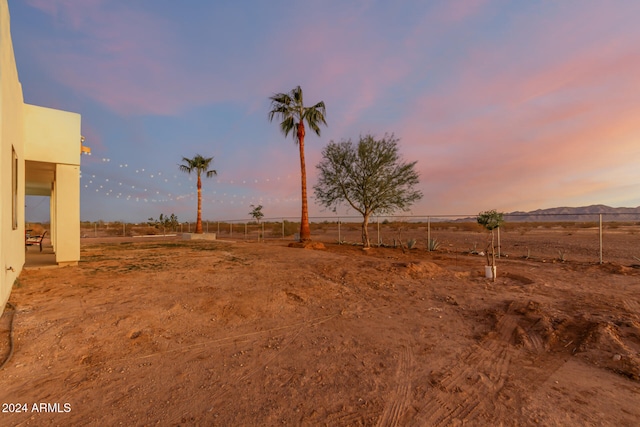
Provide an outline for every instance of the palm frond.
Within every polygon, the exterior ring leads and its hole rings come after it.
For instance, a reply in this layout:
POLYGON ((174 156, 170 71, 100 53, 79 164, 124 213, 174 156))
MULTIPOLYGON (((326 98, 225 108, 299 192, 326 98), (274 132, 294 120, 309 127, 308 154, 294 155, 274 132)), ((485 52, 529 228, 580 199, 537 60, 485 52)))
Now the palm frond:
POLYGON ((190 174, 191 172, 196 171, 197 175, 200 176, 202 172, 206 172, 208 177, 218 174, 215 170, 209 170, 210 165, 214 158, 215 157, 205 157, 197 153, 193 158, 182 157, 183 164, 180 164, 179 167, 180 171, 190 174), (210 172, 215 172, 211 175, 210 172))
POLYGON ((280 130, 287 137, 291 131, 295 142, 298 143, 297 127, 299 123, 306 121, 311 129, 318 135, 320 135, 320 124, 327 125, 325 120, 326 108, 324 102, 320 102, 311 107, 304 107, 303 98, 303 92, 300 86, 297 86, 288 93, 279 93, 270 97, 271 103, 271 109, 268 116, 271 122, 276 116, 280 121, 280 130))
POLYGON ((324 102, 320 102, 313 106, 305 109, 303 120, 304 119, 312 130, 320 137, 320 128, 319 126, 322 122, 326 127, 325 110, 324 102))
POLYGON ((304 105, 303 98, 303 92, 300 86, 299 85, 291 91, 291 95, 296 105, 304 105))
MULTIPOLYGON (((293 116, 289 116, 284 119, 280 124, 280 126, 282 133, 284 133, 285 137, 288 136, 289 132, 294 131, 292 130, 296 129, 297 125, 293 116)), ((293 133, 294 139, 297 139, 297 136, 295 130, 293 133)))

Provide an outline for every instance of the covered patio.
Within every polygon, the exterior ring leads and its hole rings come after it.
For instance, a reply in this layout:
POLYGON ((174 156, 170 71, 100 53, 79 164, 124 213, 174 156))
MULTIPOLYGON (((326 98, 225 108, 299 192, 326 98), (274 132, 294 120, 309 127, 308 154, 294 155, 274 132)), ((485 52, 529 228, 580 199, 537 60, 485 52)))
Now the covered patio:
POLYGON ((32 264, 41 264, 54 257, 53 265, 77 265, 80 258, 80 159, 82 147, 80 131, 80 115, 59 110, 24 104, 25 128, 25 196, 42 196, 49 197, 50 226, 42 254, 34 249, 27 248, 25 264, 27 268, 32 264))

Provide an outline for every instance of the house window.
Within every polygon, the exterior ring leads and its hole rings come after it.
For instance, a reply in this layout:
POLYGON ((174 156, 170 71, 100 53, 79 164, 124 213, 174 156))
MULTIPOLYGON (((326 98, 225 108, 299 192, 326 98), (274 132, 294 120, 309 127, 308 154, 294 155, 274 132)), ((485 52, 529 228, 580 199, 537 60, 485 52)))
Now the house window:
POLYGON ((18 227, 18 158, 14 147, 12 147, 12 227, 15 231, 18 227))

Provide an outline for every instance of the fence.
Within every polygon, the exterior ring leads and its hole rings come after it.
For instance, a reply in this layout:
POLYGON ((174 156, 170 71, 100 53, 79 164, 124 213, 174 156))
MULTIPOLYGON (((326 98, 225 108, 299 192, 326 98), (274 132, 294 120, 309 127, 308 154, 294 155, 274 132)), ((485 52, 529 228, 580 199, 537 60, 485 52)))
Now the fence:
MULTIPOLYGON (((604 213, 600 214, 538 215, 530 222, 531 215, 505 214, 505 223, 497 231, 497 252, 499 257, 525 258, 551 262, 579 261, 584 262, 616 262, 627 265, 640 263, 640 215, 604 213)), ((426 250, 435 249, 441 252, 478 253, 485 250, 490 234, 475 222, 475 217, 471 215, 407 215, 372 217, 368 227, 370 242, 375 246, 397 246, 414 240, 416 248, 426 250)), ((296 240, 300 225, 298 218, 286 217, 265 219, 259 223, 245 220, 203 221, 203 232, 216 233, 218 238, 249 241, 296 240)), ((361 240, 361 217, 355 216, 310 217, 311 239, 328 243, 358 244, 361 240)), ((181 223, 174 229, 164 229, 142 224, 100 221, 80 224, 82 238, 114 236, 167 235, 191 232, 195 231, 195 222, 181 223)))

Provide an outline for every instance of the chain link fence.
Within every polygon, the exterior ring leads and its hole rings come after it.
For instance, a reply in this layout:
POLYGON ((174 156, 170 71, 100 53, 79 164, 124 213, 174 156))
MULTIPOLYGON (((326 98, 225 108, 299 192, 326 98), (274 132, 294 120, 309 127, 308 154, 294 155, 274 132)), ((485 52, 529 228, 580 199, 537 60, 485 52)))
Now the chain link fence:
MULTIPOLYGON (((497 253, 499 257, 530 259, 546 262, 616 262, 626 265, 640 265, 640 216, 608 214, 537 215, 532 222, 529 214, 505 214, 505 222, 497 231, 497 253)), ((370 241, 373 246, 397 247, 403 245, 419 250, 476 254, 485 252, 491 235, 476 222, 474 215, 406 215, 371 217, 368 227, 370 241)), ((214 221, 203 221, 203 232, 216 234, 217 238, 224 239, 260 242, 277 240, 294 241, 298 239, 300 226, 299 217, 266 218, 260 222, 237 219, 214 221)), ((156 225, 98 221, 81 223, 81 235, 83 239, 102 237, 179 236, 183 233, 195 232, 195 222, 185 222, 166 227, 156 225)), ((311 239, 327 243, 362 244, 362 216, 331 216, 327 217, 310 217, 311 239)))

